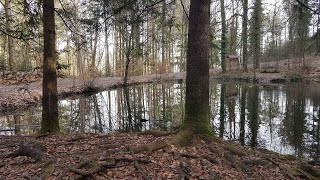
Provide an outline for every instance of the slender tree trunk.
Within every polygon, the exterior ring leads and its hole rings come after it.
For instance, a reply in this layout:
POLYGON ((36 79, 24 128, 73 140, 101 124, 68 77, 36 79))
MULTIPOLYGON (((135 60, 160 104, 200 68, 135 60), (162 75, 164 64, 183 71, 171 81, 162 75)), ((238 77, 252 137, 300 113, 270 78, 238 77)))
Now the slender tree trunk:
POLYGON ((127 113, 128 113, 127 118, 128 123, 129 121, 129 130, 132 132, 134 130, 133 126, 133 122, 132 111, 130 103, 130 96, 128 87, 125 85, 123 90, 124 92, 126 105, 127 113))
MULTIPOLYGON (((166 51, 166 35, 165 31, 166 25, 165 26, 166 20, 166 0, 163 0, 162 7, 163 5, 162 10, 162 17, 161 34, 161 52, 162 50, 161 54, 162 68, 165 67, 165 71, 166 71, 167 66, 166 51)), ((165 72, 161 72, 164 73, 165 73, 165 72)))
POLYGON ((113 127, 112 123, 111 110, 111 94, 109 90, 107 96, 108 94, 108 113, 109 127, 109 131, 112 131, 113 127))
POLYGON ((253 47, 254 65, 254 70, 259 69, 260 67, 261 49, 261 35, 262 17, 262 5, 261 0, 255 0, 254 6, 253 19, 253 30, 252 39, 253 47))
POLYGON ((163 84, 161 85, 162 95, 162 118, 163 122, 166 122, 167 115, 166 108, 167 100, 166 93, 166 89, 165 84, 163 84))
MULTIPOLYGON (((90 80, 94 80, 94 79, 96 72, 96 62, 97 50, 98 42, 99 32, 97 27, 96 27, 94 33, 94 37, 93 42, 94 40, 93 44, 92 53, 91 61, 92 60, 90 71, 90 80)), ((95 25, 97 26, 99 25, 95 25)))
MULTIPOLYGON (((12 28, 11 26, 12 22, 11 5, 11 0, 5 0, 5 9, 6 25, 6 29, 7 33, 11 34, 12 32, 12 28)), ((13 39, 12 37, 8 35, 7 37, 8 41, 8 59, 9 69, 10 71, 14 71, 14 53, 13 55, 14 48, 13 39)))
POLYGON ((237 39, 238 25, 238 16, 236 15, 237 11, 237 6, 235 5, 235 1, 232 1, 232 14, 229 37, 229 46, 228 44, 229 54, 232 55, 237 55, 237 51, 236 53, 237 47, 237 43, 238 37, 237 39))
POLYGON ((247 53, 248 43, 247 39, 248 37, 248 26, 247 28, 248 20, 248 0, 243 0, 243 8, 242 25, 242 45, 243 61, 242 59, 243 70, 246 72, 248 72, 247 61, 248 57, 247 53))
POLYGON ((259 86, 253 86, 253 87, 249 89, 249 92, 250 96, 248 100, 248 109, 249 113, 248 117, 249 121, 249 125, 251 132, 251 142, 250 146, 253 147, 257 147, 258 145, 257 137, 258 133, 259 125, 259 86))
POLYGON ((225 105, 226 89, 226 84, 221 84, 220 102, 220 120, 219 133, 219 137, 222 138, 223 138, 225 127, 225 113, 226 115, 225 105))
POLYGON ((69 66, 70 64, 70 67, 68 69, 68 74, 70 77, 71 73, 71 66, 72 68, 71 64, 70 49, 71 49, 70 44, 70 38, 67 34, 66 32, 67 40, 67 62, 69 66))
POLYGON ((247 88, 244 84, 241 89, 242 90, 241 97, 240 115, 240 141, 241 145, 245 145, 245 130, 246 114, 246 106, 247 92, 247 88))
MULTIPOLYGON (((109 37, 108 31, 109 27, 108 29, 107 13, 104 13, 104 28, 105 44, 105 72, 106 70, 105 74, 106 76, 110 76, 111 74, 111 67, 109 53, 109 39, 108 41, 109 37)), ((110 1, 103 1, 103 7, 105 12, 107 12, 108 2, 110 1)))
POLYGON ((14 118, 14 122, 15 126, 14 129, 15 135, 20 135, 21 134, 21 130, 20 126, 21 122, 21 117, 17 115, 14 115, 13 118, 14 118))
POLYGON ((129 53, 127 56, 126 54, 126 62, 125 66, 124 79, 124 85, 126 86, 128 81, 129 73, 129 66, 131 61, 129 53))
POLYGON ((85 129, 86 113, 86 99, 84 97, 80 97, 79 100, 79 112, 80 120, 79 118, 80 122, 80 126, 79 128, 81 133, 85 133, 85 129))
MULTIPOLYGON (((77 71, 77 75, 83 78, 84 73, 85 61, 83 56, 81 55, 83 54, 82 51, 83 51, 81 47, 81 36, 78 34, 74 34, 75 43, 76 47, 76 59, 77 71)), ((75 10, 75 24, 76 28, 80 30, 80 22, 79 17, 78 6, 79 0, 75 0, 74 5, 76 7, 75 10)), ((81 31, 80 32, 81 34, 81 31)))
POLYGON ((106 71, 105 75, 108 76, 112 75, 111 74, 111 67, 109 53, 109 46, 108 37, 109 39, 108 32, 107 23, 105 23, 105 70, 106 68, 105 72, 106 71))
POLYGON ((222 23, 221 42, 221 62, 222 72, 225 73, 226 71, 226 58, 227 42, 227 33, 226 20, 225 9, 224 0, 220 0, 221 8, 221 19, 222 23))
POLYGON ((208 135, 212 135, 212 131, 210 125, 209 91, 209 61, 210 39, 210 0, 191 0, 190 9, 188 38, 187 61, 186 93, 186 103, 185 101, 186 116, 185 120, 183 124, 183 128, 187 129, 191 129, 194 133, 208 135))
POLYGON ((44 49, 43 72, 43 93, 42 104, 43 108, 42 113, 41 133, 56 133, 60 131, 59 125, 58 112, 58 104, 57 81, 56 65, 55 42, 56 42, 55 35, 55 30, 54 7, 54 0, 43 0, 43 22, 44 44, 44 49))
POLYGON ((99 125, 97 125, 98 129, 100 133, 103 133, 103 127, 101 114, 102 114, 99 107, 97 96, 97 94, 95 95, 93 95, 93 99, 95 111, 96 112, 98 117, 99 125))

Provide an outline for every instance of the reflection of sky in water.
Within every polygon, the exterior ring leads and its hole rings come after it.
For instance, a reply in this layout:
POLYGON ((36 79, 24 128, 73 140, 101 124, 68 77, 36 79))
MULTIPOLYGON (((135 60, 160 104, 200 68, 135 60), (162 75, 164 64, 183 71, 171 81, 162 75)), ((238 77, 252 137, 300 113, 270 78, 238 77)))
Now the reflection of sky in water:
MULTIPOLYGON (((143 131, 149 129, 154 129, 173 130, 179 127, 183 118, 184 112, 184 101, 185 89, 183 84, 168 84, 149 84, 141 86, 129 87, 129 99, 132 118, 132 122, 128 123, 128 110, 125 93, 123 89, 118 89, 101 92, 90 96, 63 100, 59 101, 60 121, 61 130, 66 133, 105 133, 120 132, 143 131)), ((284 154, 302 155, 306 157, 317 159, 319 156, 319 135, 318 116, 320 101, 318 94, 318 86, 295 85, 283 86, 260 86, 258 90, 259 96, 258 114, 259 114, 257 130, 257 143, 259 147, 284 154), (293 118, 297 118, 299 114, 303 114, 302 119, 294 121, 293 118), (298 129, 296 123, 301 123, 302 127, 298 129), (302 106, 297 105, 302 102, 302 106), (286 117, 290 119, 286 121, 286 117)), ((224 139, 228 140, 237 141, 240 139, 240 113, 242 86, 231 84, 226 84, 226 89, 228 97, 225 100, 225 115, 223 135, 224 139), (235 121, 230 121, 229 117, 232 117, 232 111, 233 105, 235 121)), ((36 132, 40 125, 41 113, 41 108, 34 108, 30 110, 14 116, 0 117, 0 135, 25 134, 32 134, 36 132)), ((211 122, 217 135, 220 134, 220 104, 221 85, 217 85, 213 82, 210 90, 211 118, 211 122)), ((253 138, 250 123, 248 102, 252 96, 252 86, 247 86, 245 133, 245 144, 250 145, 253 138)))

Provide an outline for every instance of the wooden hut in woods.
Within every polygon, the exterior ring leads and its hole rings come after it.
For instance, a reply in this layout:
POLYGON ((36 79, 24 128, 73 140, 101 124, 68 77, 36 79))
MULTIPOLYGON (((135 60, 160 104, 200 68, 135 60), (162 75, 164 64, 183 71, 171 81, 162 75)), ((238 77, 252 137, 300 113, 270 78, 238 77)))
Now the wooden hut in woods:
POLYGON ((227 56, 227 65, 230 72, 232 69, 239 70, 240 68, 239 56, 237 55, 231 55, 227 56))

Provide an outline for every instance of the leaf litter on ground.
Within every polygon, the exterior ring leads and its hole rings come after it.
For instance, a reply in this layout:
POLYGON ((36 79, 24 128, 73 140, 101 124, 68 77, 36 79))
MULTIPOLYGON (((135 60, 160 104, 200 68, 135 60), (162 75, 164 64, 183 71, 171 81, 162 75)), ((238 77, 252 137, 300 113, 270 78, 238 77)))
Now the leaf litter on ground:
POLYGON ((173 145, 150 152, 132 153, 130 149, 144 144, 148 144, 160 140, 169 141, 172 136, 154 137, 151 135, 141 135, 137 133, 117 133, 112 135, 90 134, 77 134, 67 135, 38 137, 34 136, 0 136, 0 179, 79 179, 83 178, 92 179, 315 179, 319 178, 319 166, 309 165, 307 161, 299 158, 288 158, 269 151, 254 149, 237 145, 238 144, 227 145, 216 142, 207 142, 196 137, 188 147, 177 147, 173 145), (42 144, 44 156, 40 162, 28 156, 8 156, 17 151, 21 145, 26 142, 42 144), (231 150, 229 146, 233 146, 244 154, 239 154, 231 150), (307 171, 301 164, 316 171, 317 172, 307 171))

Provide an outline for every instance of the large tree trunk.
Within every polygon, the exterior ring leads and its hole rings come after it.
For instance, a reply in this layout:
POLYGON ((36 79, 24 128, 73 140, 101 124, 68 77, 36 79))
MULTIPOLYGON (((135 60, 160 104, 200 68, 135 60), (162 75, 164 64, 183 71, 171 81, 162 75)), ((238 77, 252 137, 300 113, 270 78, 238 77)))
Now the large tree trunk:
POLYGON ((41 133, 55 133, 60 131, 59 127, 58 112, 58 104, 57 81, 56 65, 55 48, 55 30, 54 7, 54 0, 43 0, 43 22, 44 44, 44 50, 43 73, 43 96, 42 103, 43 107, 42 114, 41 133))
POLYGON ((190 8, 189 25, 188 41, 187 58, 187 66, 186 89, 186 100, 185 104, 186 114, 185 120, 183 123, 182 129, 188 129, 192 131, 197 134, 212 135, 212 131, 210 127, 209 89, 209 57, 210 35, 210 0, 191 0, 190 8))

